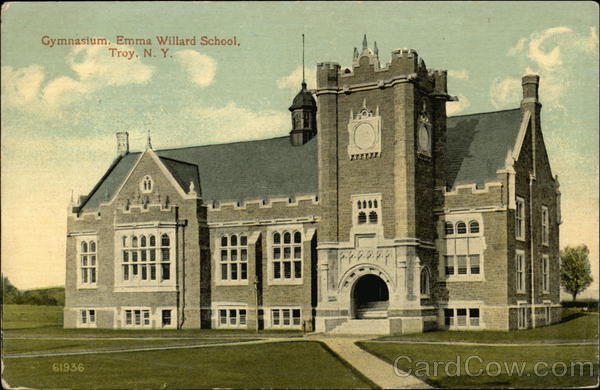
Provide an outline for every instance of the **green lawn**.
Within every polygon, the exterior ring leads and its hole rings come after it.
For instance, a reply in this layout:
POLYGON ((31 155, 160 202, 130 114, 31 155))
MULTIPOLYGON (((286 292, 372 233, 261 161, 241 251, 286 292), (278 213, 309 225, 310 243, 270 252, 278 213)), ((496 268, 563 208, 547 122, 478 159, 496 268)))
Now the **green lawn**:
POLYGON ((145 348, 157 346, 182 346, 199 345, 219 343, 226 343, 253 340, 247 339, 229 338, 225 339, 213 338, 188 338, 176 339, 172 338, 158 339, 146 339, 142 338, 134 339, 122 339, 118 340, 98 338, 77 338, 57 339, 35 338, 5 338, 3 339, 2 350, 3 354, 19 353, 42 352, 93 351, 111 350, 131 348, 145 348))
POLYGON ((598 346, 529 346, 525 348, 514 346, 482 346, 436 345, 408 343, 363 342, 358 346, 390 362, 397 361, 399 368, 412 373, 427 380, 436 387, 461 388, 563 388, 595 385, 598 381, 598 346), (577 361, 590 362, 581 373, 579 364, 571 371, 571 364, 577 361), (525 363, 522 375, 517 375, 517 368, 522 368, 525 363), (516 365, 512 375, 508 374, 514 362, 516 365), (534 366, 541 361, 537 367, 539 375, 535 375, 534 366), (566 364, 567 374, 563 376, 564 364, 566 364), (470 356, 479 356, 472 359, 465 363, 470 356), (482 374, 470 376, 469 374, 476 374, 481 370, 482 374), (498 366, 491 361, 500 363, 500 372, 498 366), (461 367, 459 372, 455 367, 461 367))
POLYGON ((538 342, 573 342, 598 341, 598 313, 588 313, 575 318, 567 319, 563 322, 557 324, 530 329, 511 331, 435 331, 419 334, 387 336, 381 338, 378 340, 437 341, 450 341, 499 343, 538 342))
POLYGON ((4 304, 2 307, 2 326, 3 330, 18 329, 27 329, 53 327, 63 327, 63 306, 49 306, 27 305, 4 304))
POLYGON ((374 384, 343 363, 319 342, 297 341, 268 344, 175 350, 59 357, 4 359, 4 380, 13 387, 22 386, 34 388, 62 388, 79 389, 86 388, 109 389, 138 388, 270 388, 374 388, 374 384), (81 364, 82 372, 54 372, 53 363, 60 367, 65 363, 81 364))

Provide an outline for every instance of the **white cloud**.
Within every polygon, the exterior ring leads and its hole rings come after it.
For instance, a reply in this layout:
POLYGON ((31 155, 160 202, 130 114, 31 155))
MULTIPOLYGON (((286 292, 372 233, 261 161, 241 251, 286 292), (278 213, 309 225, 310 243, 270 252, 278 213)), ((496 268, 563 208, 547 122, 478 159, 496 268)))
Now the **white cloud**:
MULTIPOLYGON (((279 89, 291 89, 295 91, 299 90, 302 80, 302 67, 300 66, 287 76, 277 80, 277 85, 279 89)), ((307 82, 308 88, 316 88, 316 69, 306 69, 305 74, 305 78, 307 82)))
POLYGON ((449 70, 448 72, 448 76, 459 79, 462 79, 466 80, 470 78, 469 77, 468 71, 463 69, 464 70, 449 70))
POLYGON ((462 112, 469 107, 470 107, 471 104, 469 100, 466 96, 460 95, 458 97, 459 100, 454 102, 448 102, 446 105, 447 115, 454 115, 462 112))
POLYGON ((181 50, 176 53, 175 57, 181 66, 188 74, 192 82, 201 87, 205 87, 209 85, 214 81, 217 65, 216 61, 210 56, 201 54, 193 50, 181 50))
MULTIPOLYGON (((154 71, 152 66, 145 65, 135 56, 129 60, 122 58, 113 58, 108 50, 100 46, 75 46, 66 57, 66 63, 77 74, 76 78, 61 76, 48 81, 44 87, 43 83, 46 78, 46 72, 41 65, 34 64, 24 68, 14 69, 9 66, 2 67, 2 97, 9 107, 25 109, 41 114, 57 114, 62 107, 74 101, 88 96, 95 91, 110 86, 118 86, 144 83, 150 80, 154 71)), ((119 50, 134 50, 129 47, 123 46, 119 50)))
POLYGON ((199 129, 203 134, 202 139, 204 143, 219 142, 219 143, 255 139, 285 135, 289 131, 291 126, 289 114, 282 112, 272 110, 254 111, 248 108, 239 106, 234 102, 229 102, 226 106, 220 107, 198 107, 190 109, 184 112, 185 115, 198 122, 201 128, 199 129))
POLYGON ((490 94, 492 102, 495 108, 503 108, 509 105, 513 106, 520 100, 521 86, 521 81, 517 78, 512 78, 495 79, 490 89, 490 94))
MULTIPOLYGON (((564 109, 562 102, 569 89, 572 80, 575 76, 573 69, 577 60, 583 55, 598 55, 598 35, 595 27, 591 27, 588 35, 583 35, 573 31, 569 26, 558 26, 534 32, 527 37, 520 38, 513 47, 508 50, 507 55, 519 57, 526 65, 523 74, 540 74, 540 98, 549 109, 564 109)), ((492 103, 497 109, 509 105, 514 106, 520 99, 521 88, 519 79, 515 77, 506 77, 508 78, 495 80, 490 89, 492 103)))

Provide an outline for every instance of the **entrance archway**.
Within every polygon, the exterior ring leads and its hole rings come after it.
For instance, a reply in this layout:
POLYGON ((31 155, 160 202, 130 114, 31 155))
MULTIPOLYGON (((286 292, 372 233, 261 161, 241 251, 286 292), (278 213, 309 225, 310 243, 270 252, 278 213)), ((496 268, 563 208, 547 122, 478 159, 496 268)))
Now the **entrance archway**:
POLYGON ((377 318, 387 318, 387 310, 389 303, 389 293, 387 285, 379 276, 368 274, 359 278, 354 285, 352 292, 352 305, 353 317, 358 319, 377 318))

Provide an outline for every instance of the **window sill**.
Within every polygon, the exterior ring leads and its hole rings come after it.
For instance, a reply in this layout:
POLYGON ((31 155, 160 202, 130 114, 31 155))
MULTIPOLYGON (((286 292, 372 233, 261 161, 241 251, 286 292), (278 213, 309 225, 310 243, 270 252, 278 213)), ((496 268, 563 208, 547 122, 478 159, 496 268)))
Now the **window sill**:
POLYGON ((473 276, 469 275, 462 275, 458 276, 454 275, 455 276, 446 276, 445 279, 446 282, 484 282, 486 278, 482 275, 473 276))
POLYGON ((87 324, 78 324, 77 328, 97 328, 97 325, 95 324, 91 325, 87 324))
POLYGON ((303 279, 282 280, 276 279, 269 279, 267 285, 271 286, 276 285, 302 285, 303 283, 303 279))
POLYGON ((92 285, 80 285, 76 288, 79 290, 87 290, 96 289, 98 288, 96 284, 92 285))
POLYGON ((222 280, 218 280, 215 282, 215 286, 245 286, 249 285, 249 283, 247 279, 246 280, 226 281, 222 280))
POLYGON ((163 286, 145 286, 141 285, 139 286, 115 286, 113 292, 117 293, 130 292, 173 292, 177 291, 177 286, 173 285, 163 286))
POLYGON ((526 241, 525 237, 518 237, 518 236, 514 238, 518 241, 524 242, 526 241))

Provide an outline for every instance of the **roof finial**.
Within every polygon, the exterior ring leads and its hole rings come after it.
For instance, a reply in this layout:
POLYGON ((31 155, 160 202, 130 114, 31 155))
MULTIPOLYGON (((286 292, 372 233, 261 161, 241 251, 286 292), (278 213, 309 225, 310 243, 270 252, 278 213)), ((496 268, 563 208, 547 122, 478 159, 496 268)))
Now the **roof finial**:
POLYGON ((151 138, 150 130, 148 128, 147 133, 147 140, 146 149, 152 149, 151 138))
POLYGON ((378 55, 378 49, 376 41, 374 41, 374 53, 377 57, 378 55))
POLYGON ((306 89, 305 75, 305 37, 303 33, 302 36, 302 88, 305 89, 306 89))
POLYGON ((354 60, 358 59, 359 55, 358 51, 356 47, 354 47, 353 58, 354 60))
POLYGON ((363 51, 367 49, 368 47, 366 34, 364 34, 362 45, 362 47, 363 51))

